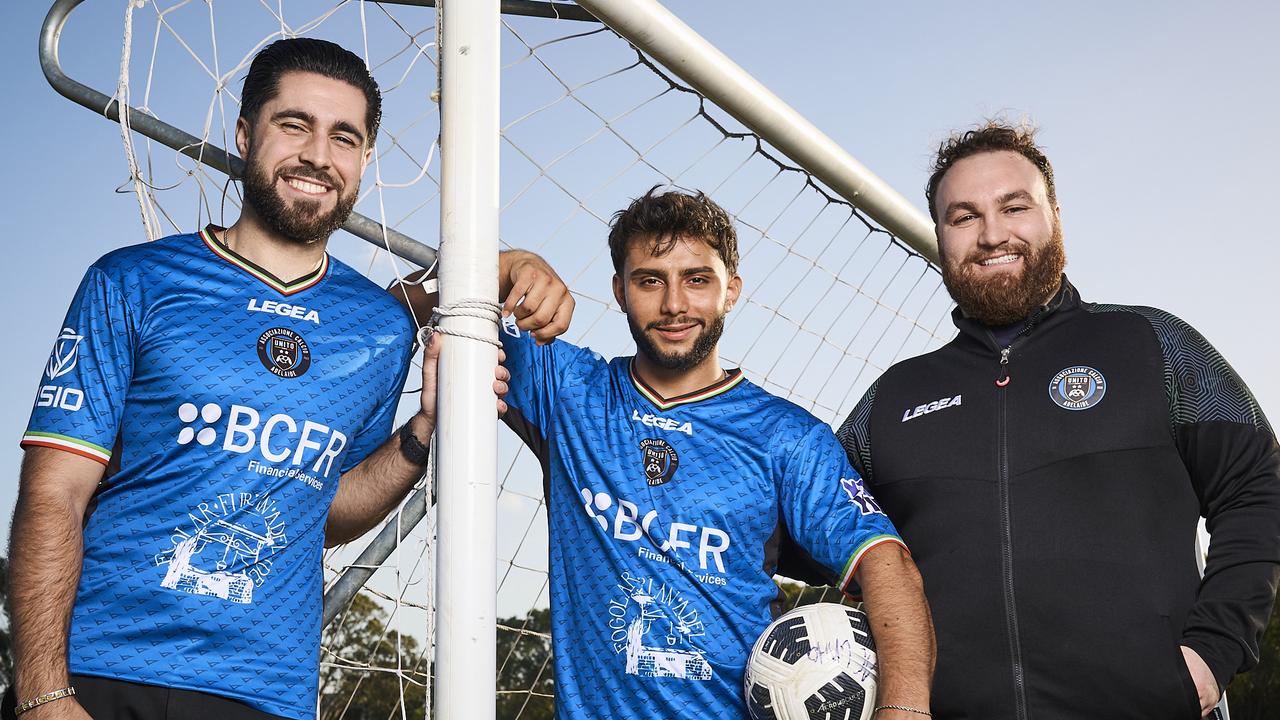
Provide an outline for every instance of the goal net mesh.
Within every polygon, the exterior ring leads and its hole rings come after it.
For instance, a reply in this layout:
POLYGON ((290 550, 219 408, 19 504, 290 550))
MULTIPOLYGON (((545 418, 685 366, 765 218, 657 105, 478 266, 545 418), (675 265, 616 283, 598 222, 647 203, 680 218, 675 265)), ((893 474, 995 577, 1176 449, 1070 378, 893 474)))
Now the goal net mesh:
MULTIPOLYGON (((530 249, 546 257, 571 287, 579 304, 567 340, 610 356, 633 353, 632 339, 609 287, 613 271, 605 240, 611 214, 654 185, 703 190, 733 214, 739 231, 743 298, 728 317, 721 350, 724 365, 742 367, 751 380, 838 425, 877 375, 895 361, 936 347, 950 337, 950 302, 936 269, 726 113, 600 23, 504 15, 502 35, 501 239, 503 246, 530 249)), ((439 235, 438 56, 436 10, 422 3, 316 2, 305 0, 133 0, 124 4, 124 53, 80 59, 64 48, 70 71, 86 63, 121 67, 115 96, 146 113, 233 153, 241 81, 255 52, 280 37, 309 36, 334 40, 365 58, 384 92, 384 120, 355 211, 433 247, 439 235)), ((323 633, 320 715, 324 720, 427 717, 431 691, 434 510, 412 528, 323 633)), ((539 462, 504 428, 499 439, 498 558, 498 718, 550 718, 554 694, 548 617, 547 524, 539 462)), ((241 192, 225 175, 158 143, 121 130, 126 150, 119 191, 135 195, 148 237, 193 231, 210 222, 225 226, 238 217, 241 192)), ((384 286, 417 267, 340 230, 330 242, 329 252, 384 286)), ((325 554, 326 579, 331 583, 352 564, 370 536, 325 554)), ((837 598, 835 591, 786 586, 787 603, 837 598)), ((417 408, 420 379, 412 372, 399 409, 402 420, 417 408)))

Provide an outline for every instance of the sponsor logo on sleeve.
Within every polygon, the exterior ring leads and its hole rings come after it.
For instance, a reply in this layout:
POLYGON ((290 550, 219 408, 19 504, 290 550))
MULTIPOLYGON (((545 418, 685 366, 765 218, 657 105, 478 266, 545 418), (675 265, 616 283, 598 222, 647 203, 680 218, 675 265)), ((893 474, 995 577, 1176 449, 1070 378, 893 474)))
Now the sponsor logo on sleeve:
MULTIPOLYGON (((85 337, 72 328, 63 328, 56 341, 45 370, 46 378, 51 381, 71 373, 76 367, 78 360, 78 348, 85 337)), ((74 387, 51 384, 42 384, 38 390, 35 406, 39 408, 56 408, 75 413, 82 407, 84 398, 82 391, 74 387)))
POLYGON ((1058 406, 1068 410, 1076 411, 1090 409, 1101 402, 1107 392, 1107 384, 1103 375, 1096 369, 1086 366, 1072 366, 1059 371, 1051 380, 1048 388, 1050 399, 1058 406))
POLYGON ((514 315, 507 315, 502 318, 501 326, 504 332, 511 337, 518 338, 520 337, 520 331, 517 325, 517 321, 514 315))
POLYGON ((878 514, 884 514, 878 503, 871 494, 867 492, 860 478, 840 478, 840 486, 849 497, 851 503, 857 506, 861 515, 878 514))
POLYGON ((77 362, 78 348, 84 337, 71 328, 63 328, 57 339, 46 369, 46 375, 49 380, 53 380, 69 373, 75 368, 77 362))
POLYGON ((311 352, 306 342, 298 333, 286 328, 271 328, 262 333, 257 342, 257 352, 262 363, 267 370, 281 378, 293 379, 305 375, 311 364, 311 352))

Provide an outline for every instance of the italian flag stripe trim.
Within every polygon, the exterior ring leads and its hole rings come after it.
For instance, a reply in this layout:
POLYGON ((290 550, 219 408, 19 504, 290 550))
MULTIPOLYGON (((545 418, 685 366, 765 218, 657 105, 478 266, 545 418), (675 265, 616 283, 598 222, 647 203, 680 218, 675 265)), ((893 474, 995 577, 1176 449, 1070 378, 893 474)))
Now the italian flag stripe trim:
POLYGON ((736 368, 728 371, 724 379, 705 388, 669 399, 664 398, 658 393, 647 385, 634 371, 633 361, 628 367, 629 375, 636 390, 658 408, 664 410, 680 405, 702 401, 725 393, 738 385, 745 377, 740 369, 736 368))
POLYGON ((909 550, 900 538, 894 535, 881 534, 867 539, 856 549, 847 562, 844 568, 839 585, 842 591, 850 595, 856 595, 849 589, 855 585, 854 577, 861 562, 867 552, 874 547, 886 543, 900 544, 909 554, 909 550))
POLYGON ((25 433, 20 443, 21 447, 36 446, 48 447, 62 450, 94 460, 106 465, 111 457, 111 452, 107 449, 89 442, 57 434, 32 431, 25 433))
POLYGON ((246 272, 283 295, 288 296, 315 286, 325 277, 329 264, 329 258, 327 252, 323 254, 319 267, 314 271, 289 283, 283 282, 268 272, 230 250, 217 241, 213 231, 222 229, 211 225, 199 231, 199 235, 209 249, 216 255, 246 272))

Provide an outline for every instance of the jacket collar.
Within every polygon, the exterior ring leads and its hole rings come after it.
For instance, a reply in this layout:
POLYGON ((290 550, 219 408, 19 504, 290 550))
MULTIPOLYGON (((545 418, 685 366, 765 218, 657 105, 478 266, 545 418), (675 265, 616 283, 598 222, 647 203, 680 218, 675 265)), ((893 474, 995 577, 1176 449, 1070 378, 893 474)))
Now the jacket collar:
MULTIPOLYGON (((1078 292, 1064 274, 1058 291, 1049 302, 1039 308, 1023 321, 1023 328, 1017 337, 1021 338, 1026 336, 1034 329, 1060 317, 1080 307, 1081 301, 1078 292)), ((952 312, 953 322, 960 331, 960 335, 976 341, 991 350, 996 351, 1002 350, 988 326, 964 315, 960 308, 956 307, 952 312)))

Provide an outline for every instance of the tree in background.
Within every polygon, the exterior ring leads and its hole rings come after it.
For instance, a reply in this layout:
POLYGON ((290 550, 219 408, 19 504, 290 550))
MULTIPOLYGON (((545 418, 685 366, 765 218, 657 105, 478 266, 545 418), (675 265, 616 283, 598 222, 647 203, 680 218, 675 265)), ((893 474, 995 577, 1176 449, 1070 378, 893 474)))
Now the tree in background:
POLYGON ((345 612, 326 629, 322 637, 323 652, 320 679, 320 720, 386 720, 403 717, 414 718, 426 717, 428 662, 416 638, 392 631, 387 625, 388 615, 368 594, 358 593, 345 612), (366 668, 401 668, 399 673, 366 668))
POLYGON ((498 678, 497 719, 502 720, 550 720, 554 715, 552 695, 554 691, 552 655, 550 632, 550 613, 548 609, 534 609, 524 618, 506 618, 498 620, 497 650, 498 678))

